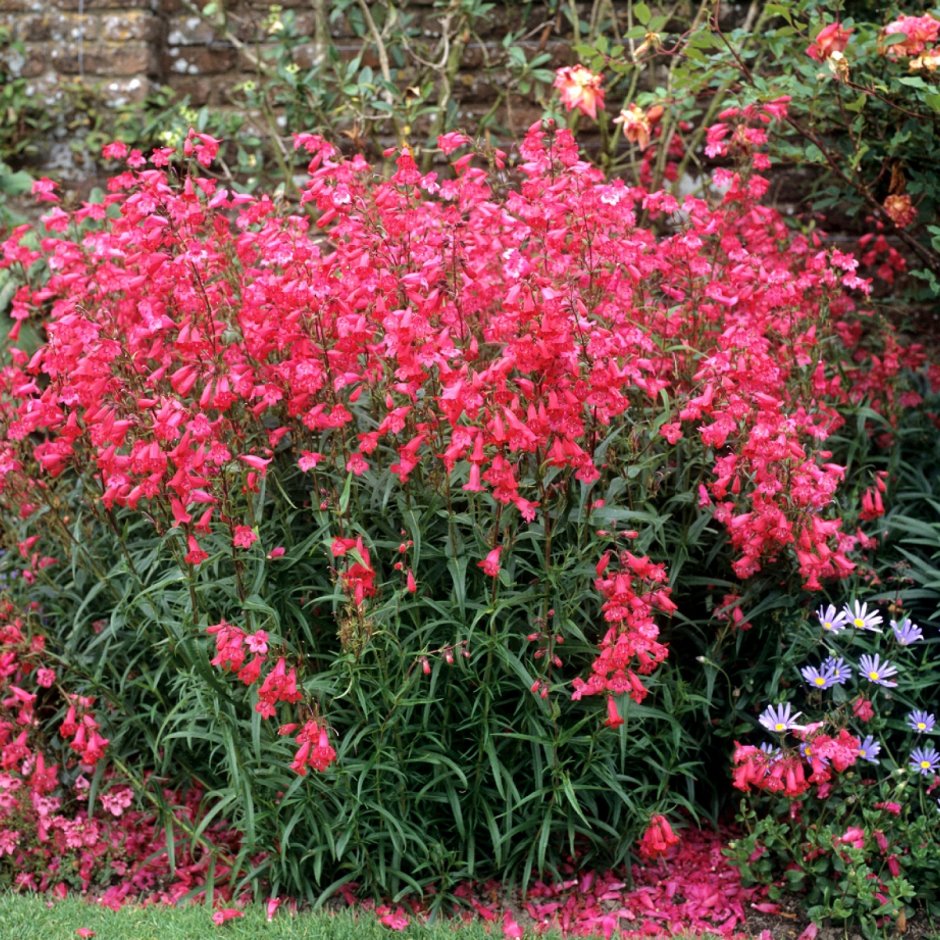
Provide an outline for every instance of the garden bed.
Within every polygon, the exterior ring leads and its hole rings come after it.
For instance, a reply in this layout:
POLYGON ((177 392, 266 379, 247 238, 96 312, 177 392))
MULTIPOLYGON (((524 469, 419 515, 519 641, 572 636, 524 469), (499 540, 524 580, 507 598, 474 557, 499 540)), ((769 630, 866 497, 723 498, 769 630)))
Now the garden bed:
MULTIPOLYGON (((47 178, 32 187, 46 214, 3 238, 0 395, 0 882, 60 899, 76 893, 101 905, 203 903, 200 916, 236 932, 250 898, 278 921, 294 909, 367 913, 383 931, 411 931, 431 916, 467 917, 508 938, 551 927, 571 936, 668 936, 683 931, 813 938, 843 923, 867 936, 929 934, 914 913, 940 913, 936 828, 940 775, 936 705, 939 366, 882 311, 912 259, 917 280, 940 293, 940 233, 920 221, 933 196, 894 149, 940 101, 928 84, 940 60, 940 20, 902 16, 879 31, 829 22, 799 51, 799 67, 745 98, 752 68, 719 28, 676 41, 694 62, 719 47, 731 72, 694 134, 673 100, 630 102, 609 122, 604 67, 623 78, 660 47, 666 21, 638 2, 635 56, 579 46, 591 62, 557 69, 558 106, 509 151, 459 130, 386 150, 382 169, 305 130, 282 155, 306 166, 283 190, 240 192, 214 135, 197 127, 147 154, 119 140, 102 148, 116 170, 99 200, 70 206, 47 178), (871 223, 856 256, 806 218, 798 225, 768 203, 770 151, 791 153, 795 133, 822 159, 818 180, 846 186, 871 223), (812 131, 820 107, 853 122, 854 167, 870 169, 858 122, 919 118, 887 145, 872 186, 842 176, 833 141, 812 131), (897 114, 870 88, 846 103, 852 45, 914 99, 897 114), (614 177, 583 157, 572 129, 578 116, 616 134, 607 143, 636 172, 614 177), (733 817, 733 839, 688 822, 733 817), (692 160, 701 173, 697 194, 679 191, 692 160), (835 101, 817 93, 828 69, 835 101)), ((782 48, 800 34, 791 24, 766 40, 782 48)))

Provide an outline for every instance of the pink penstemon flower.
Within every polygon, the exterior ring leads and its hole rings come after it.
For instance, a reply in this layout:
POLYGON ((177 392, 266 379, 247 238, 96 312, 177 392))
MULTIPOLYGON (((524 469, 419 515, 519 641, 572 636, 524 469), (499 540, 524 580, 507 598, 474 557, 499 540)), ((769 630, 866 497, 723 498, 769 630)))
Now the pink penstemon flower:
POLYGON ((256 531, 248 526, 242 525, 238 525, 234 527, 233 538, 233 545, 237 548, 247 549, 258 539, 258 535, 256 531))
POLYGON ((672 847, 680 844, 680 838, 675 835, 669 822, 665 816, 658 814, 651 817, 650 821, 640 841, 639 852, 641 857, 651 859, 664 857, 672 847))
POLYGON ((221 926, 234 919, 238 919, 244 917, 244 912, 236 908, 223 908, 214 912, 211 919, 216 926, 221 926))
POLYGON ((489 552, 485 558, 477 563, 487 576, 494 577, 498 577, 500 570, 500 558, 502 551, 502 546, 498 546, 489 552))

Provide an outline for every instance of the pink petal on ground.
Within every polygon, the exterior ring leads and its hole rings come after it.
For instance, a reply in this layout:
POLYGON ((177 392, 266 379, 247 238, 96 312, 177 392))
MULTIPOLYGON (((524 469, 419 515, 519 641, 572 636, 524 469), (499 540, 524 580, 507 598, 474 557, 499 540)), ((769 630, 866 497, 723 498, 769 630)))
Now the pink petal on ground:
POLYGON ((268 922, 272 921, 281 903, 280 897, 271 897, 266 904, 266 917, 268 922))
POLYGON ((750 905, 752 909, 767 914, 779 914, 781 909, 779 904, 771 902, 761 902, 750 905))
POLYGON ((410 923, 408 916, 400 906, 392 909, 385 905, 377 909, 376 913, 380 915, 379 920, 385 926, 393 930, 398 931, 404 930, 410 923))

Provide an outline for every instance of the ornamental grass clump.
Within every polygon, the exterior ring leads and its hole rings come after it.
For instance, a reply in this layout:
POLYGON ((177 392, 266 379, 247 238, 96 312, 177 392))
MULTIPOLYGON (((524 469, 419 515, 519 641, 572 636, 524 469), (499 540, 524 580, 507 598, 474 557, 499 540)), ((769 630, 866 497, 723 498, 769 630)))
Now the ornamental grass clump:
MULTIPOLYGON (((218 141, 191 132, 182 153, 105 148, 124 163, 101 202, 64 210, 47 181, 37 191, 53 205, 38 230, 16 229, 4 244, 4 265, 21 278, 0 379, 0 512, 20 577, 9 583, 17 602, 37 604, 50 648, 69 665, 69 694, 95 697, 96 730, 139 788, 197 783, 205 793, 202 829, 224 818, 242 833, 240 853, 229 869, 296 896, 322 900, 349 884, 392 896, 495 874, 524 880, 578 858, 586 865, 623 862, 640 832, 673 833, 664 814, 693 804, 699 734, 682 717, 696 707, 669 652, 690 618, 680 608, 707 574, 732 585, 767 578, 796 590, 849 574, 868 539, 859 531, 858 482, 826 445, 857 405, 889 427, 900 405, 900 373, 922 361, 855 304, 865 291, 853 257, 788 231, 777 213, 759 203, 768 183, 753 169, 768 127, 786 102, 726 111, 710 146, 728 165, 716 170, 714 199, 677 199, 609 180, 580 157, 572 134, 549 124, 532 126, 512 167, 502 151, 474 151, 458 132, 440 137, 451 171, 423 174, 405 147, 388 179, 311 134, 296 138, 310 172, 298 207, 230 191, 209 174, 218 141)), ((72 726, 67 695, 50 693, 38 721, 53 738, 72 726)))

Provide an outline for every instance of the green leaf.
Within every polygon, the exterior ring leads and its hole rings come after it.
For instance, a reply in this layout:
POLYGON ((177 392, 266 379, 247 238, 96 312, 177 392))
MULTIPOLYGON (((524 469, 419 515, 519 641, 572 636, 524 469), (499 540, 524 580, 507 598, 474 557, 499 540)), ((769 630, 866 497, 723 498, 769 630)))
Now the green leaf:
POLYGON ((353 479, 353 475, 350 471, 346 477, 345 483, 339 499, 339 511, 340 515, 345 515, 349 505, 353 479))
POLYGON ((527 63, 525 52, 519 45, 511 45, 507 51, 510 64, 518 68, 523 69, 526 67, 527 63))
POLYGON ((893 46, 907 41, 908 37, 906 33, 902 32, 896 32, 882 37, 880 41, 882 46, 893 46))
POLYGON ((635 18, 641 25, 645 26, 649 24, 651 17, 651 11, 648 5, 644 2, 639 2, 634 5, 632 11, 635 18))
POLYGON ((22 170, 14 172, 9 172, 0 163, 0 191, 8 195, 21 195, 30 191, 33 181, 33 177, 27 172, 22 170))
POLYGON ((868 100, 869 95, 865 92, 862 92, 853 100, 844 104, 845 109, 851 112, 861 112, 868 100))
POLYGON ((787 20, 788 23, 792 23, 792 10, 789 4, 771 2, 765 4, 764 9, 765 14, 769 16, 780 16, 787 20))

